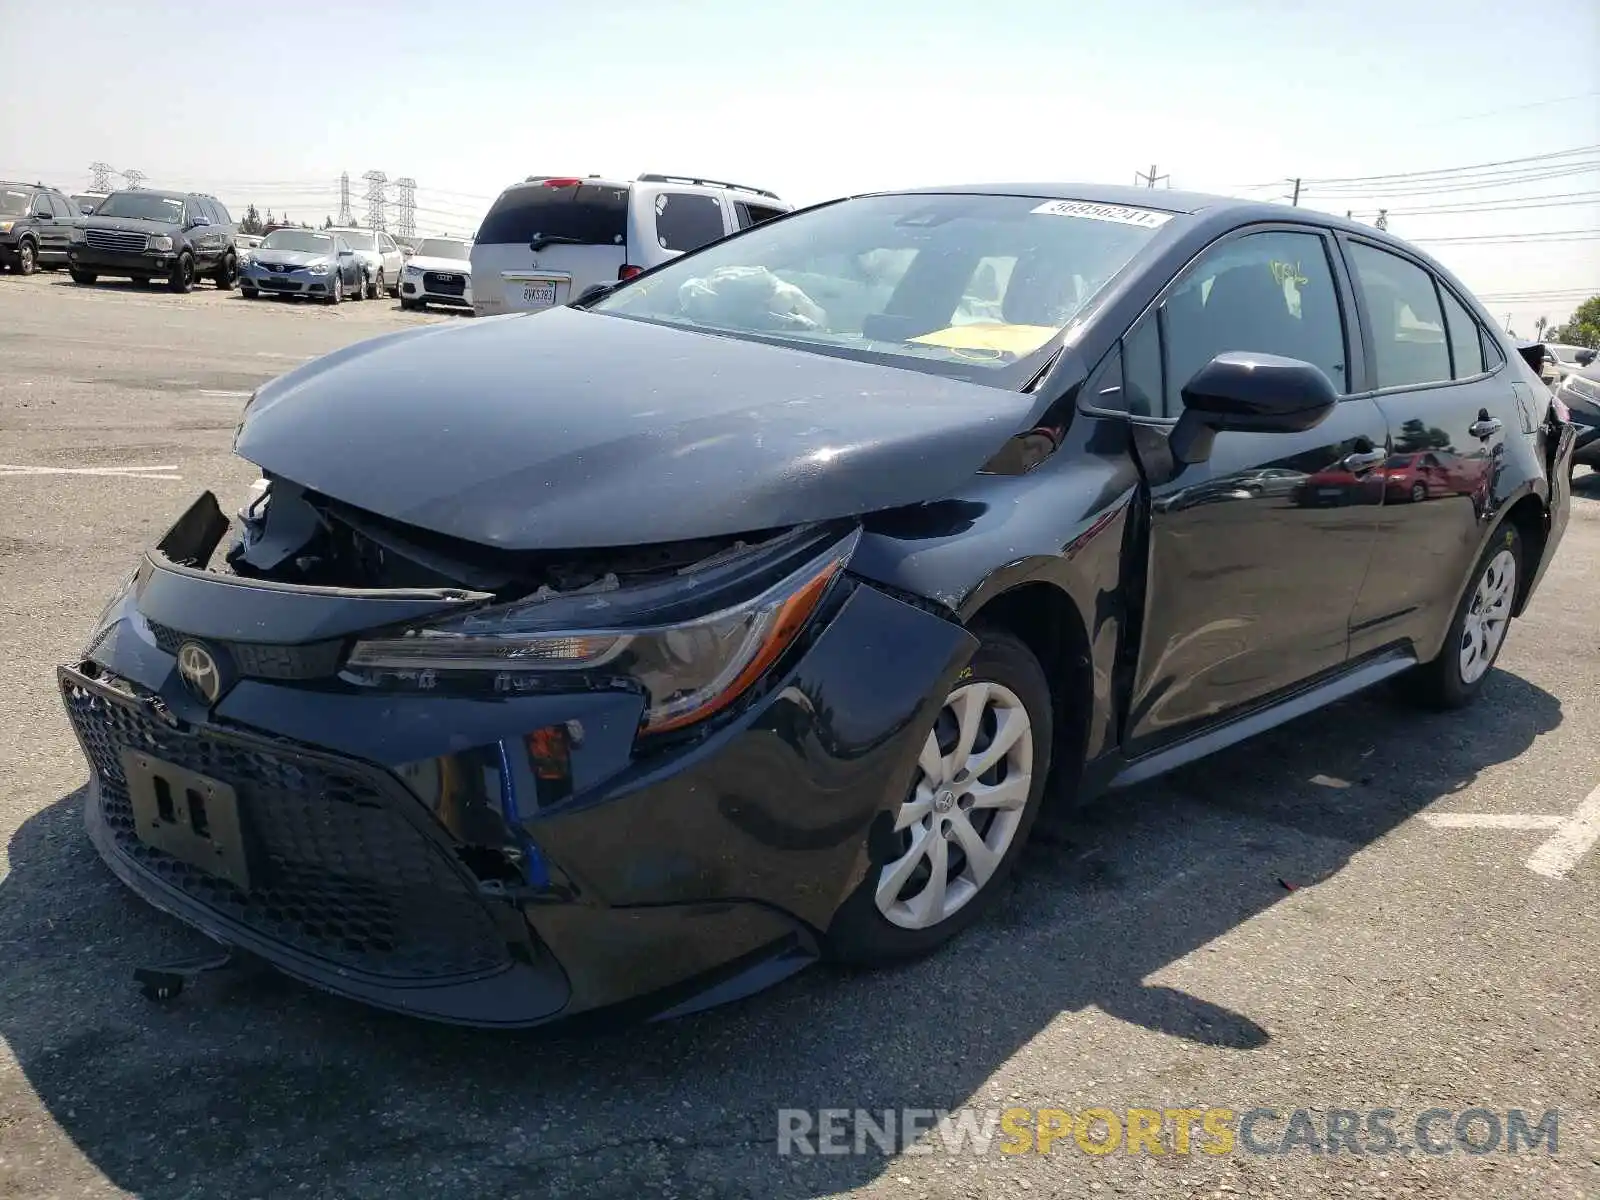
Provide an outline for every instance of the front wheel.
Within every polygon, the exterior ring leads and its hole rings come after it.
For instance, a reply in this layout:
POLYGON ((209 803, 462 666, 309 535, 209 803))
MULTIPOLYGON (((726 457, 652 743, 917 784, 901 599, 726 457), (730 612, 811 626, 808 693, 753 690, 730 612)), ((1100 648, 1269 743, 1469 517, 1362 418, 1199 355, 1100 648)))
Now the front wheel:
POLYGON ((96 284, 98 277, 97 273, 69 267, 69 275, 75 284, 86 286, 96 284))
POLYGON ((33 274, 37 268, 37 248, 31 239, 26 237, 20 240, 16 261, 18 273, 25 276, 33 274))
POLYGON ((829 955, 840 961, 866 965, 891 962, 931 952, 977 920, 994 901, 1013 868, 1039 811, 1051 759, 1053 719, 1049 687, 1037 659, 1021 641, 1005 630, 977 628, 982 643, 939 708, 927 733, 910 786, 894 814, 881 814, 868 840, 874 862, 861 886, 842 904, 825 937, 829 955))
POLYGON ((240 291, 242 297, 249 299, 255 299, 259 297, 260 293, 258 288, 245 284, 241 284, 240 291))
POLYGON ((172 293, 185 294, 193 289, 195 271, 193 258, 188 252, 184 252, 179 257, 172 269, 168 281, 168 288, 172 293))
POLYGON ((1464 707, 1476 697, 1502 649, 1515 603, 1523 565, 1524 543, 1515 525, 1504 524, 1483 553, 1454 616, 1439 655, 1402 676, 1402 685, 1411 699, 1426 707, 1445 710, 1464 707))

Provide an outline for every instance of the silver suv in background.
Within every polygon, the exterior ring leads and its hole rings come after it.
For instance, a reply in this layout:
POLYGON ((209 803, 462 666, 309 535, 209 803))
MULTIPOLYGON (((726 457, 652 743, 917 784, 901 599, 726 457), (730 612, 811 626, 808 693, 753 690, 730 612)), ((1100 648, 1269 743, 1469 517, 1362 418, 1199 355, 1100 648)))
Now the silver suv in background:
POLYGON ((574 301, 588 286, 624 279, 749 226, 790 212, 793 207, 768 190, 694 177, 645 174, 632 181, 613 181, 594 176, 533 176, 502 191, 482 223, 471 252, 474 311, 480 315, 535 311, 574 301))
POLYGON ((364 270, 365 298, 377 298, 383 291, 392 297, 398 296, 400 279, 405 259, 401 248, 387 232, 353 227, 333 227, 326 231, 342 236, 361 262, 364 270))

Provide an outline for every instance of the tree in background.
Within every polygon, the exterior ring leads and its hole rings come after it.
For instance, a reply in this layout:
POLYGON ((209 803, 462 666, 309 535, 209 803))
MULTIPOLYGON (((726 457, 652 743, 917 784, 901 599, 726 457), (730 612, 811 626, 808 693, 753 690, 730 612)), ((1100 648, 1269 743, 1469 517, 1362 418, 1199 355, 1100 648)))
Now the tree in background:
POLYGON ((1564 344, 1600 349, 1600 294, 1586 300, 1576 308, 1571 318, 1565 325, 1547 331, 1547 341, 1564 344))
POLYGON ((1549 325, 1549 319, 1545 316, 1541 316, 1535 321, 1536 336, 1536 340, 1543 340, 1544 334, 1546 329, 1549 325))
POLYGON ((262 232, 263 224, 260 212, 253 203, 247 206, 245 215, 239 225, 239 231, 249 235, 257 235, 262 232))

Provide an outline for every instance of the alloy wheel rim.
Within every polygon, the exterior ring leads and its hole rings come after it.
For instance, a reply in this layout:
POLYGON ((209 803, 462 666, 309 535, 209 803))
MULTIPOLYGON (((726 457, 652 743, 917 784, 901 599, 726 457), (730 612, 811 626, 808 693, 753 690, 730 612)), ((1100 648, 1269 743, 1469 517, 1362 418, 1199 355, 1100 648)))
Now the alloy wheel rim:
POLYGON ((913 930, 937 926, 971 902, 992 877, 1017 834, 1032 786, 1033 744, 1030 718, 1018 695, 1000 684, 986 681, 963 684, 948 696, 919 754, 917 780, 896 815, 894 831, 902 840, 901 855, 881 868, 875 890, 875 901, 881 914, 894 925, 913 930))
POLYGON ((34 253, 31 243, 24 241, 19 250, 19 265, 22 274, 31 274, 34 264, 34 253))
POLYGON ((1472 684, 1483 676, 1494 659, 1507 631, 1516 584, 1516 559, 1509 549, 1501 549, 1491 560, 1480 577, 1463 625, 1459 654, 1460 675, 1464 683, 1472 684))

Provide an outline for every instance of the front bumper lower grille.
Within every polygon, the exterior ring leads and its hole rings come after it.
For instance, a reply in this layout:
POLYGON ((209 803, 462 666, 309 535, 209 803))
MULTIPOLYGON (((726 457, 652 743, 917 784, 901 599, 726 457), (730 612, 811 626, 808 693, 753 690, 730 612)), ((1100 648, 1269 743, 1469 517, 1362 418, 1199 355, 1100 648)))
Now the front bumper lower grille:
POLYGON ((424 289, 429 293, 459 297, 464 295, 467 281, 464 275, 452 273, 424 272, 424 289))
POLYGON ((297 748, 284 750, 267 740, 220 730, 169 726, 144 702, 65 670, 60 682, 70 719, 97 777, 101 815, 117 854, 183 895, 262 938, 345 969, 396 982, 423 983, 480 976, 511 964, 506 940, 468 873, 438 836, 431 835, 404 806, 417 804, 395 779, 361 764, 297 748), (234 786, 252 868, 248 893, 139 840, 119 751, 128 748, 234 786))

